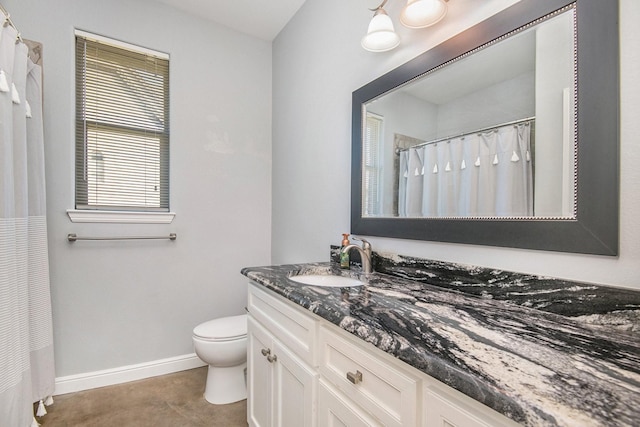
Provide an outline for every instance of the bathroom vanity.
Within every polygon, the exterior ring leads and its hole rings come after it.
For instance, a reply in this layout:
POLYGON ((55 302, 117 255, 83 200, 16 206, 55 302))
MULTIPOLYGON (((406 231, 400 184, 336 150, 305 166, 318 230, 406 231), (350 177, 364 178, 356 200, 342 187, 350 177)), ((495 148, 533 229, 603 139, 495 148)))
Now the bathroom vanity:
POLYGON ((426 426, 442 426, 442 420, 447 420, 451 426, 516 426, 514 422, 418 372, 365 343, 354 339, 329 323, 297 309, 256 284, 251 284, 249 292, 248 347, 248 417, 250 426, 379 426, 417 426, 421 410, 427 410, 430 417, 424 416, 426 426))
POLYGON ((351 270, 341 270, 336 262, 246 268, 241 272, 250 279, 248 305, 248 418, 250 426, 325 426, 332 425, 441 426, 633 426, 640 422, 640 347, 638 319, 640 292, 576 283, 482 268, 375 254, 376 273, 366 279, 351 270), (337 288, 303 285, 288 278, 304 274, 348 276, 365 281, 365 286, 337 288))

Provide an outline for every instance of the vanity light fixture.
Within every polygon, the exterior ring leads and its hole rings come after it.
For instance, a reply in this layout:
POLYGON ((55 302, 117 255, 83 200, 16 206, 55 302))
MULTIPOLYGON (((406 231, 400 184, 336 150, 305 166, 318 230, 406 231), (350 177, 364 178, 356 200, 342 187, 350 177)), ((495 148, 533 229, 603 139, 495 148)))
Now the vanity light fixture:
POLYGON ((390 50, 398 46, 400 41, 399 35, 395 32, 392 20, 391 19, 383 8, 387 0, 384 0, 382 4, 372 11, 375 12, 373 17, 369 24, 367 33, 363 38, 361 43, 363 48, 369 51, 376 52, 382 52, 390 50))
MULTIPOLYGON (((394 29, 393 23, 387 13, 383 8, 388 0, 384 0, 377 8, 369 10, 374 11, 374 15, 369 24, 367 33, 363 38, 361 43, 363 48, 369 51, 376 52, 382 52, 390 50, 398 46, 400 41, 400 38, 394 29)), ((412 29, 423 28, 433 25, 443 19, 447 12, 447 2, 450 0, 407 0, 407 4, 403 9, 400 15, 400 22, 405 26, 412 29)))
POLYGON ((447 12, 447 4, 448 0, 408 0, 406 5, 403 9, 400 16, 400 20, 403 25, 411 29, 424 28, 435 24, 444 18, 447 12))

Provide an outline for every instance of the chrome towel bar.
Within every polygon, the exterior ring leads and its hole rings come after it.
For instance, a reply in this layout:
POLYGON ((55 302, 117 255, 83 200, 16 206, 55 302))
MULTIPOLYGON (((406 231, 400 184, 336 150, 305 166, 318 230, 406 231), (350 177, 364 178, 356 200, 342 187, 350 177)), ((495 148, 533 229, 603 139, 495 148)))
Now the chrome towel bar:
POLYGON ((80 240, 153 240, 168 239, 173 241, 177 239, 177 233, 171 233, 167 236, 126 236, 104 237, 79 237, 74 233, 70 233, 66 236, 69 242, 74 242, 80 240))

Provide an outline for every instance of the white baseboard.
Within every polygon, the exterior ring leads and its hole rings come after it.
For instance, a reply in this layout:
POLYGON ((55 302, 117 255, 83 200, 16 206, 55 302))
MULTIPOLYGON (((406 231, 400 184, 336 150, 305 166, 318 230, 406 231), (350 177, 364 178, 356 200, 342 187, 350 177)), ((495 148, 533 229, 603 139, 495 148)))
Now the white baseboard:
POLYGON ((59 395, 138 380, 195 368, 207 365, 199 359, 195 353, 180 356, 110 369, 79 374, 56 378, 55 383, 55 395, 59 395))

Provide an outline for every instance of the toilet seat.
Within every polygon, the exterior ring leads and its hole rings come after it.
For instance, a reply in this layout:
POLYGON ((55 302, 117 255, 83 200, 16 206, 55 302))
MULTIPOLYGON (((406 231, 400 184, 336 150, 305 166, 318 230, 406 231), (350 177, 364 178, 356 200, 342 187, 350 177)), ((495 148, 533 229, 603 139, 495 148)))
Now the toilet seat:
POLYGON ((247 334, 247 314, 242 314, 244 315, 233 316, 216 319, 202 323, 194 328, 193 333, 194 336, 202 340, 219 342, 226 341, 232 341, 246 338, 247 334))

